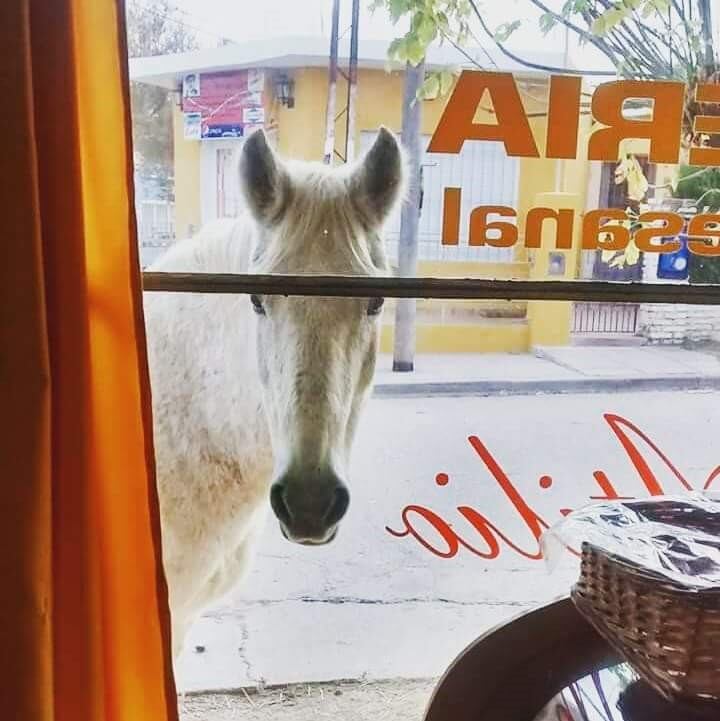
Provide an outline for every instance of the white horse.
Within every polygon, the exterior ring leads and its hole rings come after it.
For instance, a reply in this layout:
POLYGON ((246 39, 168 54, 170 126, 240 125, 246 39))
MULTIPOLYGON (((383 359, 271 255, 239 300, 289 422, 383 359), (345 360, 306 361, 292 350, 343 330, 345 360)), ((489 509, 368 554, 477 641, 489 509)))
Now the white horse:
MULTIPOLYGON (((153 402, 155 444, 162 525, 164 565, 169 587, 175 656, 180 652, 187 629, 204 609, 222 599, 244 575, 262 526, 268 498, 285 537, 300 544, 325 544, 333 539, 350 500, 346 484, 349 456, 360 410, 370 388, 375 365, 382 299, 147 293, 145 307, 153 402)), ((174 247, 152 269, 161 271, 364 275, 384 275, 389 271, 380 233, 382 226, 401 196, 404 173, 400 147, 391 133, 382 128, 373 147, 356 167, 335 169, 319 164, 282 162, 271 149, 262 130, 247 138, 240 156, 240 183, 251 215, 237 220, 220 221, 174 247)))

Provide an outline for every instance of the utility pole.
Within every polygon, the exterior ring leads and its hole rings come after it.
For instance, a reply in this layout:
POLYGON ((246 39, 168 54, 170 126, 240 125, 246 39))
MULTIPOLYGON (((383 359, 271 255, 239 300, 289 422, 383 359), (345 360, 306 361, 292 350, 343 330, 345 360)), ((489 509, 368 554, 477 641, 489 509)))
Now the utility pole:
MULTIPOLYGON (((414 277, 417 272, 419 218, 420 220, 422 151, 421 142, 421 117, 422 103, 418 98, 418 92, 423 84, 425 75, 425 63, 423 60, 418 66, 406 63, 403 100, 401 141, 406 153, 410 179, 408 193, 401 211, 401 223, 399 243, 399 277, 414 277)), ((416 299, 397 299, 395 316, 393 372, 409 372, 414 371, 416 303, 416 299)))
POLYGON ((339 20, 340 0, 333 0, 330 50, 328 84, 328 94, 326 118, 326 137, 324 147, 324 164, 332 164, 335 146, 336 101, 337 91, 338 59, 339 29, 339 20))
POLYGON ((340 0, 333 0, 333 6, 328 79, 328 98, 326 114, 326 132, 323 159, 326 164, 332 164, 335 155, 343 162, 352 162, 355 156, 356 113, 360 0, 352 0, 351 13, 349 62, 347 72, 340 68, 338 59, 340 34, 339 30, 340 0), (344 108, 337 113, 337 84, 338 74, 346 80, 347 86, 346 103, 344 108), (338 149, 336 125, 345 114, 345 133, 344 144, 338 149))
POLYGON ((358 53, 359 23, 360 0, 352 0, 352 9, 351 32, 348 86, 347 112, 346 119, 346 149, 345 156, 346 162, 353 162, 355 155, 356 100, 357 96, 357 75, 358 53))
POLYGON ((703 38, 704 46, 704 62, 706 70, 713 69, 715 64, 715 58, 713 36, 713 28, 712 19, 711 0, 698 0, 703 38))

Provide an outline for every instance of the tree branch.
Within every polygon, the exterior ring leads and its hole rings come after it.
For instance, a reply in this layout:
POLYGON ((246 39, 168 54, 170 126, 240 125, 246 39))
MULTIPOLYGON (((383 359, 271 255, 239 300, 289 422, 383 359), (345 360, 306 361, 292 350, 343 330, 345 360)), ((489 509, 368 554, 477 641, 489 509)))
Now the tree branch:
POLYGON ((610 31, 620 40, 625 42, 627 48, 634 46, 637 53, 642 56, 647 67, 651 74, 658 76, 667 76, 671 74, 666 60, 658 53, 653 45, 643 43, 641 39, 633 33, 631 29, 625 22, 618 25, 610 31))
MULTIPOLYGON (((462 54, 471 64, 482 70, 486 69, 462 47, 455 39, 444 33, 441 33, 442 37, 450 42, 458 52, 462 54)), ((497 64, 490 54, 484 51, 490 62, 497 68, 497 64)))
MULTIPOLYGON (((633 36, 626 23, 622 22, 609 30, 605 37, 609 43, 613 40, 615 41, 614 48, 625 63, 633 62, 637 72, 643 77, 652 77, 657 74, 665 75, 664 69, 665 59, 646 49, 638 38, 633 36), (634 57, 629 54, 626 48, 636 46, 636 53, 634 57), (625 37, 626 32, 630 37, 625 37)), ((593 8, 588 8, 582 15, 589 26, 604 14, 593 8)), ((607 10, 615 7, 608 0, 598 0, 602 8, 607 10)))
MULTIPOLYGON (((665 44, 665 40, 662 35, 655 30, 646 23, 643 22, 641 18, 637 16, 637 12, 633 9, 634 23, 645 40, 648 34, 659 40, 661 44, 665 44)), ((691 60, 691 58, 687 58, 683 55, 670 43, 668 46, 670 51, 683 65, 687 65, 691 60)), ((687 48, 691 51, 689 43, 687 48)), ((687 34, 686 38, 690 36, 687 34)))
MULTIPOLYGON (((682 8, 678 4, 677 0, 672 0, 672 4, 685 29, 685 39, 687 43, 689 54, 688 58, 685 64, 686 69, 699 66, 699 59, 693 51, 692 45, 690 41, 692 30, 690 25, 687 20, 684 2, 682 8)), ((671 23, 663 19, 666 27, 669 33, 674 33, 671 23)), ((692 1, 690 7, 692 12, 692 1)))
POLYGON ((589 31, 583 29, 579 26, 573 23, 566 17, 549 8, 545 3, 540 0, 528 0, 534 5, 546 13, 553 16, 556 20, 575 32, 580 36, 593 43, 599 39, 589 31))
POLYGON ((468 0, 484 31, 492 40, 498 48, 505 56, 526 67, 553 73, 557 73, 577 75, 584 75, 600 77, 606 77, 613 76, 617 73, 613 72, 590 70, 580 70, 563 68, 536 63, 526 60, 511 52, 497 39, 484 20, 475 0, 468 0))

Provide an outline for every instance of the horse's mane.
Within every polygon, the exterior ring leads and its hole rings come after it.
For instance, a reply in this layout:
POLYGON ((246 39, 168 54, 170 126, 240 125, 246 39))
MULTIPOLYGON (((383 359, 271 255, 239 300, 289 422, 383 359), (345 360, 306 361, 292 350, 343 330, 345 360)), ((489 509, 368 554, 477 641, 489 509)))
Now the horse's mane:
POLYGON ((190 238, 178 241, 148 270, 186 272, 227 273, 247 273, 252 242, 252 220, 244 215, 237 218, 226 218, 213 221, 203 226, 197 234, 190 238))
POLYGON ((326 265, 330 259, 335 269, 347 272, 370 274, 385 267, 384 254, 372 244, 382 245, 379 236, 374 232, 368 234, 350 186, 352 167, 335 168, 319 163, 284 161, 284 167, 290 178, 291 191, 280 228, 274 242, 262 244, 261 265, 267 269, 290 266, 296 269, 307 267, 317 270, 327 270, 326 265))

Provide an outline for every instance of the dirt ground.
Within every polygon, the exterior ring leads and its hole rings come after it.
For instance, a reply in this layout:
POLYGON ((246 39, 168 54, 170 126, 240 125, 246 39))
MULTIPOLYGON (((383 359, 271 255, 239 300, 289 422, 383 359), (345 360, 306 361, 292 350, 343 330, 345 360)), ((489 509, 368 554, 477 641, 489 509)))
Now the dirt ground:
POLYGON ((421 721, 436 682, 431 680, 390 680, 376 682, 354 681, 320 684, 302 684, 262 690, 252 690, 229 694, 187 695, 179 699, 180 721, 321 721, 325 719, 336 721, 421 721))

